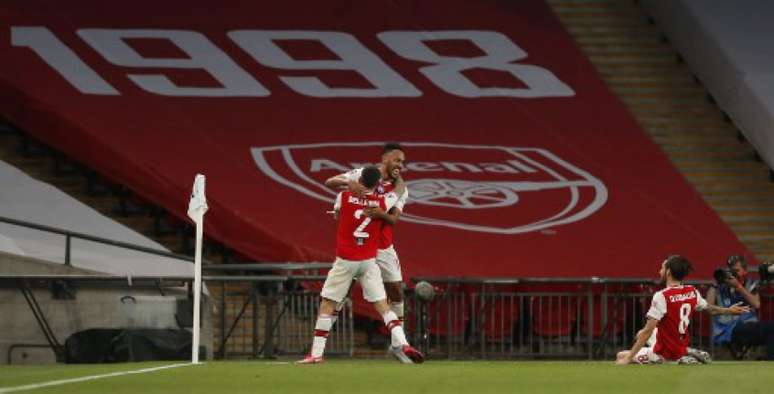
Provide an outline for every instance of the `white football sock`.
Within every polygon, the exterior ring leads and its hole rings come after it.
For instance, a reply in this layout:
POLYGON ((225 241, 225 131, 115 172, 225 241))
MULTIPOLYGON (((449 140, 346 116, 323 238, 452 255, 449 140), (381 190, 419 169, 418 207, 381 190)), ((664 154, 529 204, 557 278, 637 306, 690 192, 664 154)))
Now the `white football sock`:
POLYGON ((408 345, 406 337, 400 321, 397 316, 392 310, 385 312, 382 316, 384 322, 391 334, 391 343, 393 347, 408 345))
POLYGON ((390 309, 395 313, 397 317, 401 322, 404 321, 404 303, 402 302, 391 302, 390 305, 390 309))
POLYGON ((314 357, 322 357, 327 340, 327 338, 333 323, 331 315, 319 315, 315 327, 315 332, 312 346, 311 355, 314 357))

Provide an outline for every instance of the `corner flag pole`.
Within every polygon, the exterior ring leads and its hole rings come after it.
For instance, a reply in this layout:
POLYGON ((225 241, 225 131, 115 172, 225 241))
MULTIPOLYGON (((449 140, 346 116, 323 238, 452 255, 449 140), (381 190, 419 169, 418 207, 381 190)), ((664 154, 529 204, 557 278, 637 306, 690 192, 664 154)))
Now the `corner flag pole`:
POLYGON ((197 174, 194 181, 193 190, 189 203, 188 216, 195 222, 196 226, 195 256, 194 279, 193 323, 192 344, 192 358, 191 362, 194 364, 199 364, 200 323, 200 312, 202 281, 202 251, 204 215, 208 208, 205 193, 205 176, 201 174, 197 174))

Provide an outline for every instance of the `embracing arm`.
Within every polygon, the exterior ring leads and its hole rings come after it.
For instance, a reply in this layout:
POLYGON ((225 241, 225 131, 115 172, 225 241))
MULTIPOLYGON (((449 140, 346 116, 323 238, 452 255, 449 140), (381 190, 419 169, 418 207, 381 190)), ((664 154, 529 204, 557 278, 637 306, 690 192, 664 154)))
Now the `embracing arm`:
POLYGON ((325 182, 325 186, 331 188, 338 190, 347 189, 351 181, 349 179, 346 173, 344 173, 328 178, 325 182))
POLYGON ((396 224, 402 213, 402 209, 408 196, 408 190, 398 171, 397 176, 393 180, 395 187, 392 192, 388 193, 385 198, 386 206, 386 212, 378 207, 371 207, 366 209, 365 213, 370 217, 375 219, 379 219, 387 223, 392 225, 396 224))
POLYGON ((365 209, 365 214, 370 217, 374 219, 379 219, 383 221, 392 225, 396 224, 401 214, 401 210, 396 207, 392 208, 387 212, 378 207, 370 207, 365 209))
POLYGON ((348 190, 358 195, 362 195, 364 192, 364 187, 359 183, 362 169, 358 168, 329 178, 325 182, 325 186, 340 191, 348 190))

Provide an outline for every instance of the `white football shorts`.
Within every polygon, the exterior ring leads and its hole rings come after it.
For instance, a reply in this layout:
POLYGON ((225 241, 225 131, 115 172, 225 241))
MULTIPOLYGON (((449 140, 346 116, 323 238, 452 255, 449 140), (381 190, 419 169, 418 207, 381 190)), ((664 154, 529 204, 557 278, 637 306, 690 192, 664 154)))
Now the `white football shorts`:
POLYGON ((660 364, 664 362, 664 359, 653 351, 654 347, 642 347, 638 352, 632 359, 633 363, 640 364, 660 364))
POLYGON ((386 295, 380 271, 376 264, 374 259, 358 261, 353 261, 342 259, 337 257, 330 271, 329 271, 320 296, 339 303, 347 296, 353 279, 357 278, 363 290, 363 294, 366 301, 371 302, 375 302, 386 299, 386 295))
POLYGON ((384 249, 377 250, 376 263, 380 270, 382 278, 385 283, 396 282, 402 282, 401 268, 398 256, 393 246, 384 249))

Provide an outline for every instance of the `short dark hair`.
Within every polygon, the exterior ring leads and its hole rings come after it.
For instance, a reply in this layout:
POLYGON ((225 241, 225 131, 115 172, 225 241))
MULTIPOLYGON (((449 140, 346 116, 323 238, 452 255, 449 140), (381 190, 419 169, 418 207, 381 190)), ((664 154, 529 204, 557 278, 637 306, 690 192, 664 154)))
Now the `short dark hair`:
POLYGON ((396 142, 386 142, 384 146, 383 151, 383 155, 388 153, 394 150, 398 150, 403 151, 405 152, 400 144, 396 142))
POLYGON ((372 165, 366 167, 362 170, 361 177, 361 182, 366 188, 371 189, 376 187, 381 178, 381 172, 378 167, 372 165))
POLYGON ((669 270, 673 278, 681 282, 693 269, 691 262, 686 258, 682 256, 678 255, 671 255, 667 257, 665 268, 669 270))
POLYGON ((731 255, 727 257, 727 259, 726 263, 729 268, 733 268, 733 266, 737 263, 741 263, 742 267, 747 268, 747 262, 744 256, 742 255, 731 255))

